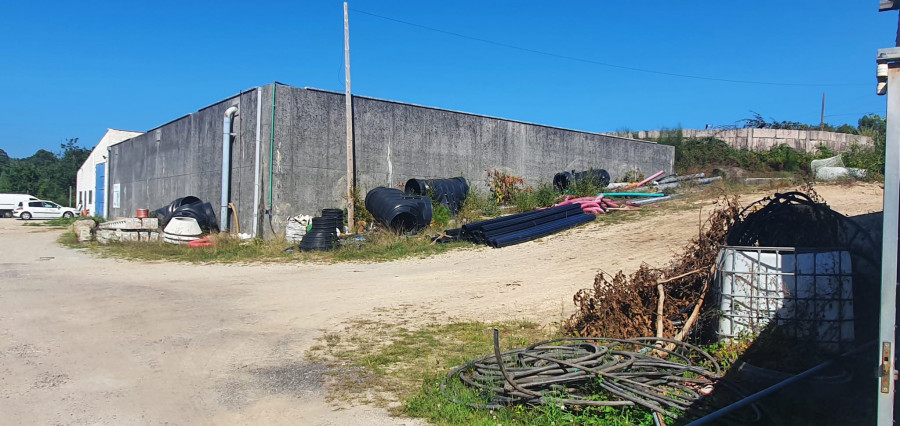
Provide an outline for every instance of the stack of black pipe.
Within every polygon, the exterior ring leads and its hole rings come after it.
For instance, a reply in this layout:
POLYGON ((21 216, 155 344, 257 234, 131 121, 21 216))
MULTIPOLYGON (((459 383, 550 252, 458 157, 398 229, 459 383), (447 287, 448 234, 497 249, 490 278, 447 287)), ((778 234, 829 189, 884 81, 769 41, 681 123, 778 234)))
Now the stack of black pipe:
POLYGON ((405 183, 404 187, 406 195, 420 195, 429 196, 431 199, 444 206, 453 214, 458 213, 469 191, 469 186, 465 178, 460 177, 445 179, 410 179, 405 183))
POLYGON ((580 172, 571 171, 571 172, 566 171, 558 173, 554 176, 553 185, 559 191, 565 191, 569 186, 574 184, 577 182, 588 182, 600 187, 604 187, 608 185, 611 179, 609 173, 603 169, 591 169, 580 172))
POLYGON ((406 195, 398 189, 382 187, 371 189, 367 194, 365 200, 366 208, 378 222, 396 232, 415 232, 430 225, 433 215, 433 208, 430 198, 426 196, 416 196, 406 195))
POLYGON ((300 246, 301 251, 325 251, 332 250, 337 246, 338 230, 343 227, 343 211, 339 209, 323 209, 321 217, 316 217, 312 218, 312 224, 311 228, 304 236, 301 241, 300 246))
MULTIPOLYGON (((485 244, 498 248, 532 240, 583 224, 594 220, 596 216, 584 213, 579 203, 506 216, 465 225, 459 230, 459 239, 485 244)), ((449 230, 448 234, 456 230, 449 230)))
POLYGON ((343 210, 339 209, 322 209, 322 218, 331 218, 334 222, 334 228, 340 230, 344 228, 344 214, 343 210))

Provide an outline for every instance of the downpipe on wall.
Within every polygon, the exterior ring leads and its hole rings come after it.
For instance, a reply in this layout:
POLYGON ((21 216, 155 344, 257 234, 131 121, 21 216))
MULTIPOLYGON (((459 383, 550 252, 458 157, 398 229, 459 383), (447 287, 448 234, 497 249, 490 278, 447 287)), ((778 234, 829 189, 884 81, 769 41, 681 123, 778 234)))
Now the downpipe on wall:
POLYGON ((221 196, 220 223, 219 229, 225 232, 228 228, 228 219, 229 187, 231 175, 230 165, 231 159, 231 132, 234 116, 238 110, 237 106, 231 106, 224 112, 223 138, 222 157, 222 173, 221 196))
POLYGON ((256 115, 255 155, 254 178, 254 193, 253 216, 253 222, 252 235, 254 238, 259 236, 259 218, 260 196, 260 143, 261 117, 262 99, 261 88, 257 86, 256 91, 257 100, 256 115))

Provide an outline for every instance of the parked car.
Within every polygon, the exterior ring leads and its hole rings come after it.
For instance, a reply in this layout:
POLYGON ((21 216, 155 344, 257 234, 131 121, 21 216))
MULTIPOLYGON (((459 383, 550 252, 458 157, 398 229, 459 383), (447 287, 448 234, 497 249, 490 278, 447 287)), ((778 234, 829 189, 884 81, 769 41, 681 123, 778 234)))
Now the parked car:
POLYGON ((63 207, 50 201, 40 200, 33 200, 19 203, 17 209, 13 211, 13 216, 23 220, 38 219, 71 218, 77 215, 77 210, 73 208, 63 207))
POLYGON ((0 216, 7 218, 13 217, 13 212, 21 202, 32 201, 37 201, 37 198, 27 194, 18 194, 2 193, 0 196, 0 216))

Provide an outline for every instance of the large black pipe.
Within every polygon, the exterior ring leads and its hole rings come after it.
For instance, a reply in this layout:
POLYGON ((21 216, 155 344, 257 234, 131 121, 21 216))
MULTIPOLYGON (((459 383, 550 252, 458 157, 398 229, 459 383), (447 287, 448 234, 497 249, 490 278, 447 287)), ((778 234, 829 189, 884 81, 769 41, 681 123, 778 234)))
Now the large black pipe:
POLYGON ((215 212, 210 203, 205 203, 197 197, 191 196, 176 199, 166 207, 155 210, 156 215, 159 220, 160 228, 164 228, 173 217, 188 217, 196 219, 201 229, 205 232, 219 230, 218 223, 216 220, 215 212))
POLYGON ((563 211, 545 216, 534 218, 495 230, 491 231, 483 231, 483 237, 488 240, 509 234, 518 232, 523 230, 540 226, 544 224, 554 222, 570 217, 585 214, 579 209, 574 210, 563 211))
POLYGON ((480 243, 487 243, 485 235, 493 233, 495 235, 504 228, 515 226, 522 223, 526 223, 561 212, 580 212, 580 205, 576 204, 568 205, 510 215, 488 220, 465 225, 461 229, 461 238, 480 243))
POLYGON ((569 186, 574 184, 577 182, 588 182, 600 187, 604 187, 608 185, 610 181, 610 175, 605 169, 590 169, 582 172, 568 171, 557 173, 554 177, 552 185, 560 191, 565 191, 569 186))
POLYGON ((426 196, 409 196, 397 189, 382 187, 371 189, 367 194, 365 200, 365 205, 367 209, 377 221, 396 232, 415 232, 429 226, 433 216, 433 207, 430 199, 426 196))
POLYGON ((489 243, 492 247, 499 248, 532 240, 589 222, 595 219, 595 215, 581 213, 577 215, 568 217, 552 222, 535 227, 496 237, 491 239, 489 243))
POLYGON ((498 231, 502 233, 504 229, 513 226, 523 223, 533 222, 549 216, 570 212, 569 215, 582 212, 580 204, 569 204, 562 206, 549 208, 541 210, 536 210, 527 215, 521 214, 511 216, 519 216, 514 220, 510 220, 486 224, 480 228, 482 232, 487 233, 498 231))
POLYGON ((459 211, 469 191, 469 186, 465 178, 461 177, 455 177, 446 179, 410 179, 405 183, 404 187, 406 195, 413 195, 428 196, 433 200, 444 206, 454 214, 459 211))

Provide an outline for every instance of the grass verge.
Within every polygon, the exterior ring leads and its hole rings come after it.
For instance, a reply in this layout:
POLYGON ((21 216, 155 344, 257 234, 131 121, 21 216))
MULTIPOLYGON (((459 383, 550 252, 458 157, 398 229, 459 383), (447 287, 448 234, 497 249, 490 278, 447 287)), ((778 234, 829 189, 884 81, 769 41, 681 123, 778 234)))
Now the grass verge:
MULTIPOLYGON (((456 366, 493 353, 492 328, 499 328, 501 350, 520 348, 536 342, 561 336, 556 326, 543 326, 527 320, 517 320, 494 323, 471 321, 442 323, 434 322, 417 328, 410 319, 418 314, 409 305, 397 310, 381 310, 365 318, 348 322, 340 332, 326 332, 306 355, 330 366, 330 397, 332 401, 352 404, 365 403, 389 408, 393 414, 421 418, 438 425, 472 424, 477 425, 560 425, 565 424, 610 425, 653 425, 650 413, 640 408, 593 408, 581 410, 550 405, 537 407, 513 406, 497 410, 478 410, 451 400, 441 392, 440 385, 446 373, 456 366)), ((450 392, 457 401, 477 401, 482 397, 451 381, 450 392)), ((424 314, 433 321, 439 321, 446 315, 442 312, 424 314)))
POLYGON ((93 243, 79 244, 73 232, 69 231, 62 236, 59 243, 74 248, 89 248, 101 256, 140 261, 157 261, 199 263, 274 262, 290 262, 303 261, 316 262, 361 261, 381 262, 410 257, 425 257, 442 253, 457 248, 471 245, 464 243, 442 244, 432 244, 430 237, 423 235, 412 236, 398 235, 388 232, 376 232, 366 236, 365 242, 349 239, 338 249, 328 252, 300 252, 297 248, 297 244, 291 244, 282 238, 271 240, 252 239, 242 240, 227 234, 213 234, 208 238, 215 243, 212 247, 193 248, 183 245, 168 244, 163 241, 139 242, 128 241, 105 244, 93 243))

